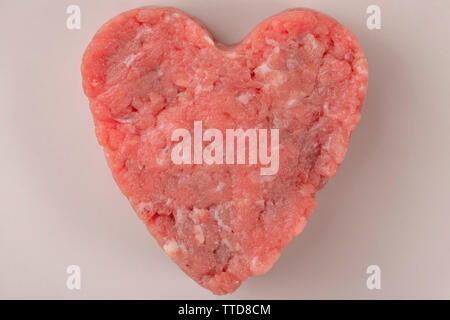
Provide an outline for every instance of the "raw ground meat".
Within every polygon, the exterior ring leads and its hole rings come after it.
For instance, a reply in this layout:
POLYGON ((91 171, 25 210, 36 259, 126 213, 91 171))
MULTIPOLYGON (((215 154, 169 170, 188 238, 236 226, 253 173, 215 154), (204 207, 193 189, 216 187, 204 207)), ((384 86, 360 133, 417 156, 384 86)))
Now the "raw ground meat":
POLYGON ((200 23, 181 11, 173 8, 144 7, 126 12, 109 21, 99 30, 86 50, 82 64, 83 88, 90 101, 98 139, 117 183, 149 230, 169 256, 195 281, 216 294, 232 293, 250 276, 266 273, 278 258, 283 247, 302 231, 316 204, 313 196, 336 172, 345 155, 352 131, 358 123, 367 85, 368 68, 365 57, 356 38, 344 27, 328 16, 307 9, 294 9, 283 12, 264 21, 238 45, 219 44, 200 23), (260 176, 260 165, 175 165, 170 157, 172 131, 178 128, 192 129, 196 120, 201 120, 204 128, 216 128, 224 132, 228 128, 279 128, 280 161, 278 174, 271 176, 260 176))

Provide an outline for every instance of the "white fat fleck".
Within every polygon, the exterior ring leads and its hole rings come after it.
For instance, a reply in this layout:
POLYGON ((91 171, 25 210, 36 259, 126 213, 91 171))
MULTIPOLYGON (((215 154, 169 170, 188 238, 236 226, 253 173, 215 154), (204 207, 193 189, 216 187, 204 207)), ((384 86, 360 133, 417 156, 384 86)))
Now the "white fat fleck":
POLYGON ((349 60, 350 58, 350 54, 348 53, 346 53, 344 57, 345 60, 349 60))
POLYGON ((183 210, 183 209, 178 208, 176 211, 175 215, 173 216, 175 216, 175 220, 176 224, 184 223, 182 222, 185 220, 185 216, 183 210))
POLYGON ((276 47, 280 44, 277 41, 266 37, 265 39, 266 43, 275 47, 276 47))
POLYGON ((205 35, 204 34, 204 39, 211 45, 215 44, 214 43, 214 42, 209 36, 205 35))
POLYGON ((172 257, 178 251, 179 247, 176 241, 171 239, 172 240, 168 240, 163 246, 163 248, 167 254, 168 255, 172 257))
POLYGON ((365 75, 367 74, 367 69, 362 66, 363 65, 358 64, 356 67, 356 68, 358 72, 359 73, 365 75))
POLYGON ((219 182, 216 188, 216 191, 221 191, 225 185, 223 182, 219 182))
POLYGON ((228 249, 232 250, 233 249, 229 241, 227 240, 229 239, 223 238, 221 241, 221 243, 225 245, 228 249))
POLYGON ((305 43, 305 47, 306 45, 308 49, 313 50, 317 48, 318 47, 316 39, 313 34, 308 33, 304 38, 306 40, 305 43))
POLYGON ((277 87, 285 83, 286 81, 286 76, 281 72, 276 72, 274 76, 273 75, 271 81, 266 82, 263 87, 264 90, 267 90, 274 87, 277 87))
POLYGON ((332 140, 332 135, 330 135, 327 140, 326 144, 322 147, 323 149, 324 150, 328 152, 326 153, 329 153, 332 140))
POLYGON ((137 206, 136 208, 138 213, 142 213, 145 210, 152 210, 153 204, 153 202, 140 202, 137 206))
POLYGON ((219 215, 219 211, 218 209, 214 209, 214 217, 217 222, 218 226, 225 230, 226 231, 230 232, 232 231, 231 228, 222 221, 219 215))
POLYGON ((270 83, 265 83, 264 88, 264 89, 268 89, 271 85, 274 86, 279 86, 284 83, 286 82, 286 77, 282 72, 271 69, 265 61, 261 65, 256 68, 255 69, 255 73, 265 75, 270 72, 271 74, 270 85, 269 84, 270 83))
POLYGON ((172 198, 168 198, 166 201, 166 205, 170 205, 173 201, 173 199, 172 198))
POLYGON ((237 98, 240 102, 244 104, 248 104, 249 100, 253 97, 253 94, 249 93, 246 93, 242 94, 237 98))
POLYGON ((199 208, 194 207, 192 211, 192 217, 193 221, 197 224, 199 224, 202 216, 202 210, 198 209, 199 208))
POLYGON ((93 80, 91 83, 92 86, 94 87, 98 86, 99 83, 97 82, 99 81, 93 80))
POLYGON ((296 68, 298 65, 297 61, 293 59, 288 59, 286 62, 286 66, 288 70, 292 70, 296 69, 296 68))
POLYGON ((256 256, 251 260, 251 264, 250 268, 252 271, 256 270, 257 265, 259 262, 259 258, 260 257, 256 256))
MULTIPOLYGON (((166 123, 164 121, 160 121, 157 126, 157 129, 162 130, 166 128, 166 123)), ((156 131, 154 130, 153 130, 154 132, 156 131)))
POLYGON ((205 240, 204 236, 203 231, 200 225, 195 225, 193 228, 195 240, 196 240, 198 244, 202 244, 206 241, 205 240))
POLYGON ((203 89, 203 88, 199 83, 195 88, 194 90, 195 94, 199 94, 203 89))
POLYGON ((195 88, 194 91, 195 94, 198 94, 203 91, 210 91, 214 88, 213 87, 212 85, 205 87, 201 86, 203 85, 198 84, 195 88))
POLYGON ((288 100, 287 104, 290 108, 291 107, 295 104, 296 100, 297 99, 291 99, 289 100, 288 100))
POLYGON ((145 35, 149 34, 153 32, 152 28, 146 25, 144 25, 139 31, 136 35, 135 38, 135 40, 139 39, 144 35, 145 35))
POLYGON ((227 52, 225 55, 230 58, 236 58, 238 56, 236 52, 232 51, 233 52, 227 52))
POLYGON ((125 124, 133 123, 136 120, 132 118, 114 118, 114 120, 120 123, 125 124))
POLYGON ((172 15, 176 18, 179 18, 181 16, 177 13, 175 13, 172 15))
POLYGON ((153 32, 152 28, 146 25, 144 25, 144 28, 143 26, 142 31, 139 32, 142 34, 149 34, 153 32))
POLYGON ((128 68, 138 56, 138 54, 131 54, 125 58, 124 62, 128 68))
POLYGON ((265 74, 273 70, 268 66, 266 62, 264 62, 254 70, 256 71, 254 72, 262 72, 260 73, 265 74))
POLYGON ((328 113, 329 109, 328 110, 329 105, 328 102, 325 102, 323 106, 324 112, 326 115, 328 113))
POLYGON ((157 158, 157 164, 160 166, 164 166, 167 162, 167 161, 165 156, 161 156, 157 158))

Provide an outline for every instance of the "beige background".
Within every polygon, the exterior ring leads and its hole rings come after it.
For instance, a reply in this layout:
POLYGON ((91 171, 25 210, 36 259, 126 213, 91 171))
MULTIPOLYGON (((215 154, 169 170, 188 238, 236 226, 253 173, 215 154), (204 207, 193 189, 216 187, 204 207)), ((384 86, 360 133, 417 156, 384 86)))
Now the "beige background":
POLYGON ((0 34, 1 44, 0 73, 0 174, 0 298, 132 298, 143 299, 166 298, 216 298, 182 273, 165 255, 150 236, 114 183, 95 138, 88 103, 82 92, 79 68, 82 54, 89 40, 100 25, 121 11, 144 5, 156 4, 176 6, 203 20, 220 41, 237 42, 264 18, 290 7, 309 7, 329 14, 351 29, 359 39, 367 55, 370 68, 369 87, 362 120, 354 133, 348 154, 336 177, 317 195, 318 205, 304 232, 290 243, 270 272, 245 282, 235 294, 225 297, 238 299, 283 298, 370 298, 450 298, 450 86, 449 75, 450 1, 362 0, 349 1, 237 0, 134 1, 130 0, 12 1, 0 0, 0 34), (72 263, 82 267, 82 287, 79 292, 66 289, 66 267, 72 263), (372 264, 380 265, 382 272, 382 290, 370 292, 366 287, 366 267, 372 264), (66 30, 66 6, 77 3, 82 9, 82 25, 79 31, 66 30), (382 29, 371 31, 366 28, 366 7, 371 4, 379 4, 382 11, 382 29))

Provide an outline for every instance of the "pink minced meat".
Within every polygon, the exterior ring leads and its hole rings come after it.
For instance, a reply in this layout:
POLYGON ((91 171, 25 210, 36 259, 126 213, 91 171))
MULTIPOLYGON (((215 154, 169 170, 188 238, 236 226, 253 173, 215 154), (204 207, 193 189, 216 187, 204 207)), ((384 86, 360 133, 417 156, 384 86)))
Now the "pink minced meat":
POLYGON ((302 231, 316 204, 313 196, 336 172, 345 155, 351 133, 358 123, 367 85, 367 62, 358 42, 350 32, 330 17, 310 10, 296 9, 286 11, 264 21, 241 43, 231 46, 218 43, 199 22, 178 9, 145 7, 123 13, 107 23, 99 30, 86 50, 82 65, 83 88, 90 101, 98 139, 117 183, 149 230, 169 256, 195 281, 216 294, 232 293, 247 278, 267 272, 278 258, 283 247, 302 231), (203 128, 217 128, 223 132, 229 128, 279 128, 280 162, 278 174, 271 176, 260 175, 260 165, 175 165, 170 157, 172 131, 179 127, 192 130, 194 121, 203 121, 203 128))

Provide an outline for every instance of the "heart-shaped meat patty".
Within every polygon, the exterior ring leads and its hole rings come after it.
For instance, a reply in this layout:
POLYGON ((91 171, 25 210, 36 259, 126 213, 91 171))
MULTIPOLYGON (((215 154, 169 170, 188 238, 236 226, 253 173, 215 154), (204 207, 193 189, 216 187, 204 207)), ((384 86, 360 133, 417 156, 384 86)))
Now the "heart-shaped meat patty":
POLYGON ((241 43, 231 46, 217 43, 201 24, 180 10, 169 8, 144 7, 123 13, 107 23, 99 30, 86 50, 82 65, 83 86, 93 114, 99 143, 103 146, 106 158, 117 183, 149 230, 169 256, 193 279, 216 294, 231 293, 248 277, 267 272, 278 258, 283 247, 302 230, 315 205, 314 195, 336 172, 345 155, 352 131, 358 123, 367 85, 367 62, 356 38, 344 27, 328 16, 306 9, 289 10, 265 20, 241 43), (179 143, 171 138, 176 129, 187 129, 203 149, 211 143, 194 137, 194 123, 201 124, 203 132, 211 128, 223 134, 224 143, 227 129, 279 130, 279 148, 270 150, 279 154, 279 163, 275 174, 261 175, 262 162, 242 164, 212 163, 176 164, 172 157, 174 147, 179 143))

